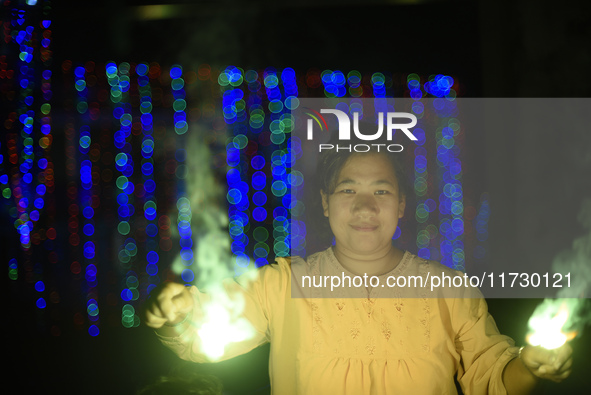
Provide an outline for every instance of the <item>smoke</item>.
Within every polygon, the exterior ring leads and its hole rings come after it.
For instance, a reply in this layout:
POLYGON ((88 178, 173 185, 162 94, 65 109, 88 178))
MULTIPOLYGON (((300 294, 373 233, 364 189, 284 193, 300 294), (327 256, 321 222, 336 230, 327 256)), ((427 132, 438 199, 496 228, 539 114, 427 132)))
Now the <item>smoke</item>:
MULTIPOLYGON (((250 339, 254 334, 254 330, 249 322, 242 317, 244 301, 241 295, 235 292, 231 293, 223 286, 223 280, 253 269, 255 265, 250 261, 246 264, 242 261, 240 266, 235 265, 236 258, 232 255, 230 247, 231 243, 228 228, 229 221, 226 203, 225 168, 216 169, 213 161, 215 142, 206 143, 211 132, 202 128, 196 127, 192 129, 185 147, 186 153, 186 175, 184 181, 186 196, 184 212, 179 208, 179 216, 190 213, 190 224, 192 235, 194 253, 191 268, 196 275, 193 284, 202 292, 207 294, 206 303, 202 303, 200 314, 203 318, 194 324, 201 339, 202 352, 212 360, 222 358, 227 344, 250 339), (238 273, 235 267, 241 268, 238 273)), ((172 270, 178 275, 187 268, 185 261, 179 256, 172 265, 172 270)), ((249 281, 253 276, 243 277, 244 281, 249 281)))
POLYGON ((568 317, 562 328, 562 332, 575 334, 580 337, 586 325, 591 325, 591 304, 588 299, 591 295, 591 199, 585 199, 577 218, 587 232, 573 241, 572 248, 561 252, 554 258, 552 266, 554 272, 562 275, 562 286, 556 294, 556 299, 547 299, 537 307, 529 322, 530 332, 536 332, 542 325, 547 324, 565 307, 568 311, 568 317))
POLYGON ((556 295, 561 298, 587 298, 591 296, 590 290, 591 284, 591 199, 585 199, 578 216, 579 221, 588 232, 574 240, 571 249, 562 252, 555 257, 552 265, 553 269, 556 273, 560 273, 564 276, 570 274, 570 286, 561 288, 556 295))

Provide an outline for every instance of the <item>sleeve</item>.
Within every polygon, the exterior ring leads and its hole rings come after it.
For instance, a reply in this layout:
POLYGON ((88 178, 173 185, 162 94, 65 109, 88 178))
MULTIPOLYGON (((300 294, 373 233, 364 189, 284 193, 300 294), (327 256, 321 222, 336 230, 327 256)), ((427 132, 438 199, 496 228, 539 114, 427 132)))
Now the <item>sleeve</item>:
POLYGON ((499 394, 503 395, 507 393, 502 380, 503 371, 508 362, 518 355, 518 349, 511 338, 500 334, 493 318, 489 313, 485 300, 481 297, 466 298, 456 299, 453 309, 453 315, 456 334, 455 343, 456 349, 461 358, 457 376, 463 391, 467 394, 499 394))
POLYGON ((287 260, 279 258, 275 264, 266 265, 253 272, 247 272, 239 277, 224 280, 216 292, 203 293, 192 285, 191 292, 194 296, 195 306, 190 324, 185 331, 174 337, 166 337, 156 334, 160 341, 182 359, 199 363, 223 361, 248 352, 270 340, 270 323, 273 313, 278 304, 273 296, 281 294, 281 288, 287 287, 289 270, 287 260))

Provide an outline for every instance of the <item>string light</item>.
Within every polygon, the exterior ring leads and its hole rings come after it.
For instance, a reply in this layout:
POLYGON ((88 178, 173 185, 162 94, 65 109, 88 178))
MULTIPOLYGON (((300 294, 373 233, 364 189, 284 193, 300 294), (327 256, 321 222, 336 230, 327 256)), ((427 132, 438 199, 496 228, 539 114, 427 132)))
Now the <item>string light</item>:
POLYGON ((362 97, 363 93, 362 76, 360 72, 356 70, 351 70, 347 75, 347 82, 349 86, 348 91, 350 96, 356 98, 362 97))
POLYGON ((156 186, 156 181, 154 177, 154 162, 153 157, 155 145, 155 141, 153 136, 152 99, 149 73, 149 66, 145 63, 139 63, 136 68, 138 89, 140 96, 140 120, 143 136, 141 150, 142 159, 141 166, 143 185, 143 201, 144 217, 147 223, 145 229, 147 238, 145 243, 146 249, 146 265, 145 270, 149 277, 148 293, 155 286, 159 283, 158 272, 159 272, 158 263, 160 258, 158 252, 159 248, 158 244, 157 204, 155 196, 156 186))
POLYGON ((117 65, 110 61, 105 69, 108 82, 111 87, 111 101, 113 105, 113 117, 118 120, 119 129, 115 132, 114 145, 119 151, 115 157, 115 165, 120 174, 116 179, 115 184, 119 191, 117 197, 119 222, 117 229, 123 241, 120 246, 118 256, 121 269, 125 274, 122 286, 123 290, 121 294, 123 304, 121 312, 121 322, 124 327, 129 328, 138 326, 140 322, 139 318, 132 303, 139 299, 139 281, 136 273, 132 270, 138 251, 136 240, 131 236, 132 220, 135 213, 134 198, 135 185, 132 178, 134 174, 134 165, 132 149, 132 122, 131 105, 129 101, 129 94, 131 83, 130 73, 131 65, 125 61, 117 65))
MULTIPOLYGON (((271 154, 271 172, 272 176, 271 189, 271 194, 281 201, 281 210, 274 209, 273 214, 273 251, 275 256, 288 256, 290 252, 290 242, 289 231, 291 227, 289 221, 289 215, 286 208, 289 208, 291 203, 291 194, 288 194, 287 177, 288 172, 291 165, 291 159, 288 154, 287 149, 282 147, 286 139, 285 132, 285 125, 283 113, 284 108, 281 91, 279 87, 280 81, 275 70, 271 68, 267 68, 264 74, 264 84, 268 100, 269 100, 268 108, 270 112, 270 123, 269 127, 271 134, 270 138, 273 143, 278 146, 271 154)), ((292 85, 293 77, 287 77, 290 85, 292 85)), ((291 70, 287 71, 291 75, 291 70)))
MULTIPOLYGON (((177 148, 175 157, 178 164, 176 172, 177 178, 180 180, 178 184, 178 199, 176 204, 178 211, 177 225, 180 238, 180 244, 181 248, 180 255, 184 268, 181 273, 182 280, 186 283, 191 283, 195 278, 195 274, 192 268, 194 262, 193 243, 193 237, 191 225, 192 215, 192 209, 190 200, 186 196, 185 186, 183 181, 186 176, 187 167, 185 163, 187 153, 184 147, 186 145, 180 144, 181 148, 177 148)), ((183 68, 179 65, 173 65, 169 72, 173 97, 174 121, 174 130, 177 135, 182 136, 187 132, 188 127, 185 109, 186 109, 185 93, 184 89, 185 83, 183 76, 183 68)), ((184 141, 184 137, 180 137, 180 141, 184 141)))
MULTIPOLYGON (((246 172, 244 150, 248 144, 249 140, 246 134, 248 133, 246 107, 245 109, 244 92, 239 88, 244 80, 243 70, 230 66, 219 75, 218 80, 222 94, 222 112, 226 123, 231 131, 226 148, 226 158, 229 168, 226 174, 228 189, 226 197, 229 204, 228 209, 228 214, 230 222, 231 250, 235 258, 234 263, 236 273, 240 272, 249 265, 249 260, 245 252, 248 247, 250 241, 246 233, 250 227, 249 192, 249 185, 244 181, 246 172)), ((253 173, 252 179, 257 181, 259 186, 265 187, 265 177, 264 173, 253 173)), ((249 75, 250 82, 252 86, 254 77, 249 75)), ((258 189, 253 183, 253 189, 258 189)))
MULTIPOLYGON (((116 270, 120 275, 114 304, 121 303, 121 326, 132 328, 140 324, 136 308, 145 289, 147 294, 161 279, 171 242, 169 216, 157 214, 164 207, 175 204, 178 210, 177 225, 184 268, 180 276, 186 284, 195 280, 193 256, 192 208, 184 187, 189 152, 185 151, 189 120, 196 112, 202 119, 213 119, 212 114, 221 113, 229 134, 225 145, 225 164, 230 235, 236 273, 240 273, 253 257, 257 266, 264 265, 275 256, 306 255, 305 224, 296 219, 305 209, 301 200, 304 178, 294 167, 294 162, 303 157, 301 142, 292 136, 293 121, 290 112, 299 107, 299 98, 316 93, 329 97, 349 97, 347 112, 362 111, 361 97, 392 98, 392 77, 384 73, 363 74, 358 71, 313 70, 300 74, 291 68, 256 71, 229 67, 220 72, 201 65, 194 74, 199 81, 210 81, 219 91, 196 105, 188 103, 185 92, 189 74, 178 64, 161 74, 158 64, 107 63, 101 80, 95 81, 99 90, 105 87, 105 97, 117 126, 115 133, 105 132, 100 139, 92 131, 100 114, 89 96, 90 77, 96 78, 87 66, 74 67, 63 62, 64 75, 74 76, 63 86, 78 95, 72 110, 76 116, 65 124, 67 185, 68 239, 71 249, 69 269, 73 280, 85 282, 87 289, 85 312, 74 317, 75 323, 90 321, 89 336, 99 335, 99 301, 101 321, 105 322, 105 305, 98 297, 98 289, 109 286, 98 282, 98 266, 97 215, 98 183, 105 193, 112 185, 118 258, 116 270), (167 150, 164 164, 156 153, 157 144, 162 141, 172 146, 173 139, 177 148, 167 150), (154 109, 168 105, 165 121, 157 120, 154 109), (159 122, 172 126, 168 136, 163 127, 159 122), (210 97, 221 96, 221 108, 210 97), (101 149, 98 160, 92 148, 101 149), (168 180, 157 174, 160 168, 168 180), (99 172, 100 162, 107 167, 99 172)), ((404 76, 409 97, 413 100, 412 111, 419 119, 432 95, 434 105, 445 104, 438 112, 441 123, 434 140, 422 130, 421 123, 413 130, 419 138, 414 153, 415 194, 417 202, 414 212, 418 224, 416 235, 396 233, 400 243, 413 237, 421 256, 439 259, 452 267, 461 268, 465 261, 462 223, 464 215, 460 150, 462 134, 461 124, 445 111, 455 105, 454 81, 447 76, 433 76, 425 80, 416 75, 404 76)), ((40 72, 41 95, 24 95, 20 110, 11 112, 3 122, 9 134, 0 142, 0 190, 5 201, 15 200, 13 219, 21 227, 27 220, 33 224, 47 204, 46 200, 53 187, 53 165, 48 154, 52 142, 51 117, 52 112, 51 71, 48 62, 40 72), (41 130, 39 137, 27 134, 28 125, 41 130), (25 184, 32 197, 24 201, 25 184), (29 173, 32 183, 20 181, 29 173), (21 165, 33 160, 33 167, 21 165)), ((483 246, 487 237, 488 201, 484 195, 479 212, 473 216, 478 239, 483 246)), ((31 275, 40 309, 47 308, 50 283, 31 275)), ((19 92, 30 89, 29 66, 26 71, 15 68, 14 80, 19 92)), ((51 35, 48 23, 42 26, 40 46, 49 51, 51 35)), ((25 64, 28 57, 27 32, 24 24, 19 51, 25 64)), ((50 225, 38 238, 55 242, 59 230, 50 225)), ((18 280, 19 264, 16 257, 9 260, 9 277, 18 280)), ((9 66, 0 57, 0 75, 8 76, 9 66)), ((375 111, 388 110, 383 101, 375 100, 375 111)), ((475 248, 475 256, 487 253, 483 248, 475 248)), ((28 224, 30 245, 35 240, 28 224)))
POLYGON ((268 187, 266 180, 266 173, 270 167, 264 156, 260 154, 263 147, 267 147, 270 142, 265 139, 265 133, 261 133, 264 129, 265 122, 267 118, 263 105, 263 98, 261 92, 261 83, 258 73, 254 70, 250 70, 244 73, 244 81, 247 85, 248 95, 247 101, 250 105, 248 116, 249 134, 252 138, 250 148, 257 147, 258 149, 247 149, 246 156, 244 162, 245 168, 244 172, 252 174, 250 182, 252 188, 251 192, 253 228, 252 232, 253 246, 253 256, 256 266, 266 265, 270 249, 268 244, 269 232, 267 228, 269 199, 267 195, 268 187))
POLYGON ((321 79, 324 86, 324 90, 325 96, 329 98, 340 97, 344 97, 347 92, 345 87, 346 79, 343 73, 339 71, 324 70, 321 74, 321 79))
MULTIPOLYGON (((17 127, 17 113, 15 108, 5 108, 7 116, 3 123, 6 140, 0 142, 0 191, 2 196, 1 201, 2 214, 8 214, 12 221, 16 220, 18 214, 11 187, 14 182, 11 172, 18 163, 17 133, 11 129, 17 127)), ((6 53, 0 56, 0 86, 8 99, 10 97, 14 98, 18 89, 16 85, 15 70, 17 66, 13 60, 17 58, 16 56, 7 57, 6 53)), ((2 4, 3 9, 0 15, 4 15, 2 22, 2 43, 15 52, 17 51, 11 31, 16 32, 19 25, 17 19, 23 19, 20 25, 24 24, 24 19, 18 15, 8 4, 2 4), (12 18, 6 18, 9 14, 12 18)), ((9 252, 8 250, 6 255, 13 256, 8 260, 9 278, 14 281, 18 280, 19 276, 19 262, 15 256, 16 252, 13 246, 9 252)))
POLYGON ((31 209, 33 197, 32 192, 35 153, 34 152, 34 122, 35 114, 33 109, 34 99, 33 93, 35 73, 33 58, 33 40, 34 26, 27 24, 26 12, 21 10, 17 22, 22 26, 16 35, 15 40, 19 45, 19 57, 17 82, 20 88, 20 100, 21 106, 17 111, 19 123, 22 125, 19 144, 20 148, 19 172, 13 175, 13 195, 16 200, 18 215, 15 226, 20 236, 21 247, 27 251, 31 246, 31 240, 30 236, 33 229, 33 223, 30 218, 29 213, 31 209))
POLYGON ((427 259, 432 259, 431 240, 437 235, 434 231, 429 232, 429 226, 430 213, 434 211, 434 203, 433 199, 428 199, 428 161, 429 155, 426 146, 425 134, 423 130, 421 121, 423 112, 423 104, 421 101, 423 94, 420 83, 420 78, 417 74, 412 74, 407 77, 407 86, 410 92, 410 97, 414 101, 411 108, 413 113, 419 121, 417 127, 413 128, 413 133, 417 138, 416 144, 419 146, 414 149, 414 190, 417 203, 414 218, 417 224, 416 243, 418 249, 417 254, 421 257, 427 259))
POLYGON ((87 293, 87 317, 90 323, 88 332, 92 337, 100 334, 99 325, 98 286, 97 278, 98 270, 95 264, 96 248, 94 240, 94 209, 92 205, 93 190, 93 166, 89 156, 90 148, 92 144, 88 113, 88 91, 86 81, 87 69, 81 65, 74 69, 75 80, 74 85, 77 92, 77 99, 76 108, 81 125, 79 129, 78 139, 79 159, 80 166, 79 171, 80 182, 79 199, 79 206, 82 217, 80 224, 82 228, 82 254, 84 258, 85 274, 87 293))
POLYGON ((432 102, 433 109, 442 121, 442 126, 437 128, 435 136, 437 147, 436 159, 439 170, 439 203, 440 221, 439 230, 442 237, 440 242, 441 256, 441 263, 458 270, 464 270, 465 264, 465 257, 463 237, 464 233, 464 222, 463 217, 464 207, 463 202, 462 167, 459 157, 460 149, 456 140, 460 135, 461 127, 459 121, 452 116, 455 112, 456 107, 455 96, 450 95, 453 85, 453 78, 442 75, 431 76, 424 86, 425 91, 436 97, 432 102))
POLYGON ((2 120, 3 132, 0 144, 0 189, 2 214, 7 214, 12 219, 18 242, 9 239, 7 244, 8 278, 15 282, 21 279, 35 290, 34 296, 39 329, 45 329, 47 300, 46 265, 38 261, 43 256, 50 264, 56 262, 55 246, 50 240, 40 245, 45 238, 43 224, 53 222, 54 209, 53 200, 48 197, 54 192, 53 165, 50 152, 52 147, 51 122, 51 72, 49 66, 51 59, 51 32, 48 28, 51 22, 48 17, 51 4, 48 0, 39 5, 35 0, 24 3, 6 2, 2 4, 0 24, 4 51, 0 58, 0 88, 3 98, 3 114, 7 117, 2 120), (42 81, 42 95, 36 94, 35 90, 38 80, 42 81), (42 34, 44 39, 39 39, 42 34))
POLYGON ((289 224, 289 233, 288 237, 290 253, 302 256, 306 256, 305 240, 306 230, 304 222, 296 219, 304 214, 305 208, 303 201, 303 184, 304 182, 302 173, 294 168, 297 160, 302 158, 303 154, 299 138, 292 135, 292 131, 294 127, 294 120, 290 113, 299 107, 298 88, 295 69, 287 68, 282 71, 281 76, 282 83, 285 98, 284 103, 285 113, 281 115, 280 120, 285 136, 291 136, 287 138, 287 166, 284 179, 288 192, 282 199, 283 206, 288 208, 290 213, 289 224))

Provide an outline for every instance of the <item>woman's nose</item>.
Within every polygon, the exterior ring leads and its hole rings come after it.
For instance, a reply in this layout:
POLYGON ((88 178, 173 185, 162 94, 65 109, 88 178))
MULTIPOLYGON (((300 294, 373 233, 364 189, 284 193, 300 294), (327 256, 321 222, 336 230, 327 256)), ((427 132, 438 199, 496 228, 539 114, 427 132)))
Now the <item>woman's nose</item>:
POLYGON ((375 199, 373 195, 367 194, 363 194, 359 193, 361 194, 357 194, 352 208, 354 213, 359 214, 367 213, 368 214, 373 214, 377 213, 378 208, 375 199))

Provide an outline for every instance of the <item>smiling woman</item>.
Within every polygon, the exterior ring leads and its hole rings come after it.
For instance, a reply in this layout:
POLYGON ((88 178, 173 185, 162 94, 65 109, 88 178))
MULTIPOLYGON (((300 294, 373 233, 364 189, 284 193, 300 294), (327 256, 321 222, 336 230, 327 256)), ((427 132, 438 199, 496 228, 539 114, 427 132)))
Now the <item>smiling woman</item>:
POLYGON ((355 154, 349 157, 339 172, 334 190, 330 193, 321 192, 324 214, 328 219, 336 241, 334 248, 335 256, 345 268, 355 274, 366 273, 372 275, 381 275, 391 270, 400 262, 403 252, 392 245, 392 239, 398 224, 398 219, 403 216, 406 202, 405 197, 399 190, 398 179, 395 170, 385 155, 373 154, 355 154), (366 265, 371 261, 371 266, 366 265))
POLYGON ((211 302, 211 296, 195 287, 188 288, 180 284, 168 283, 147 302, 146 324, 155 329, 162 342, 182 358, 196 362, 210 362, 236 357, 270 341, 270 373, 272 393, 300 395, 313 393, 366 394, 407 393, 412 388, 415 393, 456 393, 455 377, 465 393, 527 394, 538 377, 560 380, 570 373, 570 348, 561 350, 559 367, 549 365, 551 353, 526 347, 521 355, 511 339, 499 333, 480 293, 466 286, 453 286, 449 293, 428 293, 415 281, 433 276, 461 279, 461 273, 434 261, 429 261, 394 246, 392 240, 407 205, 405 178, 398 154, 383 152, 355 153, 335 149, 320 153, 317 163, 318 188, 315 193, 335 240, 334 245, 307 257, 276 258, 276 262, 224 283, 223 287, 228 295, 241 295, 245 303, 240 317, 252 325, 251 337, 236 340, 219 330, 214 333, 228 343, 215 360, 205 351, 209 338, 203 336, 203 329, 208 327, 205 307, 211 302), (413 284, 391 286, 387 279, 415 279, 413 284), (538 371, 533 366, 546 366, 552 373, 538 371))

